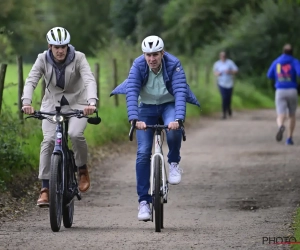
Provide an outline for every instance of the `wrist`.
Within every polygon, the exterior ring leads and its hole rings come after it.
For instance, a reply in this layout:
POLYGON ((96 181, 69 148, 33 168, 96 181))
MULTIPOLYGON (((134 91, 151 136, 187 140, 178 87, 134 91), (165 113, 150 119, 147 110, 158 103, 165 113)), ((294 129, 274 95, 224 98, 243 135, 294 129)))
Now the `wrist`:
POLYGON ((24 98, 22 101, 22 105, 25 106, 31 106, 32 101, 30 100, 32 99, 24 98))

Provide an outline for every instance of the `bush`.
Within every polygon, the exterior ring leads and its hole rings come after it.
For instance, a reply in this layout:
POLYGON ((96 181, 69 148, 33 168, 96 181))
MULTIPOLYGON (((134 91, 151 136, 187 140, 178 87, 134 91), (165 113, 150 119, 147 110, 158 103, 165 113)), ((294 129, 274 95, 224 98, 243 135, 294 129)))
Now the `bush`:
POLYGON ((1 114, 0 125, 0 157, 1 161, 0 174, 0 187, 3 188, 5 187, 5 183, 9 182, 12 178, 14 173, 15 173, 27 166, 28 158, 24 152, 22 148, 23 144, 20 140, 20 126, 17 120, 11 117, 11 112, 6 111, 1 114))

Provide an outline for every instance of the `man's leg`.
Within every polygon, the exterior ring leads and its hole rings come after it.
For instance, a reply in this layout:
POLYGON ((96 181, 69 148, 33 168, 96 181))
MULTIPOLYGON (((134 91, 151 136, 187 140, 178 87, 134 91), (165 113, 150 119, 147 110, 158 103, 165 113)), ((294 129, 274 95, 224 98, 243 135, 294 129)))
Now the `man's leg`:
MULTIPOLYGON (((168 155, 169 171, 169 183, 172 184, 179 184, 181 180, 181 171, 182 171, 179 167, 179 163, 181 158, 180 155, 180 151, 182 138, 182 134, 181 130, 167 130, 166 133, 167 137, 167 141, 169 150, 168 155)), ((168 125, 170 122, 175 121, 175 103, 169 103, 164 105, 164 107, 162 115, 164 122, 165 125, 168 125)))
MULTIPOLYGON (((153 141, 153 137, 154 133, 152 129, 147 129, 146 131, 142 130, 136 130, 137 146, 136 172, 137 187, 138 201, 140 202, 145 201, 150 204, 152 201, 151 195, 148 194, 150 186, 150 166, 152 149, 153 141)), ((151 105, 141 104, 138 109, 139 113, 139 121, 142 121, 146 123, 146 125, 155 125, 158 120, 157 105, 151 105)))
POLYGON ((284 123, 286 118, 287 104, 287 102, 285 96, 285 90, 276 90, 275 99, 276 108, 277 116, 277 121, 278 131, 276 135, 276 139, 277 141, 281 141, 283 136, 283 133, 285 129, 284 123))
POLYGON ((39 172, 39 179, 42 180, 42 187, 39 198, 37 202, 38 207, 39 206, 45 206, 49 205, 49 184, 50 174, 51 156, 54 148, 55 132, 56 124, 53 124, 46 120, 42 121, 43 140, 41 143, 40 155, 39 172))
MULTIPOLYGON (((149 196, 150 180, 150 168, 151 156, 153 141, 153 137, 154 131, 151 129, 147 129, 146 131, 142 130, 136 130, 137 146, 136 173, 138 199, 139 205, 138 220, 142 221, 145 220, 149 220, 151 217, 151 212, 149 204, 153 201, 150 194, 149 196)), ((150 105, 140 104, 140 107, 138 108, 139 114, 139 121, 142 121, 146 123, 146 125, 155 125, 158 120, 157 105, 150 105)))
POLYGON ((221 95, 222 103, 222 110, 223 114, 222 119, 226 119, 226 93, 224 92, 227 90, 219 85, 217 86, 219 86, 219 90, 221 95))
POLYGON ((288 134, 288 138, 292 138, 293 137, 293 133, 295 128, 296 121, 296 117, 294 113, 293 115, 289 115, 289 127, 288 134))
POLYGON ((292 145, 294 144, 293 139, 293 133, 295 128, 296 122, 296 112, 298 104, 298 93, 296 89, 290 89, 288 94, 289 96, 288 101, 289 119, 289 124, 288 137, 286 141, 287 146, 288 145, 292 145))
POLYGON ((87 167, 88 149, 85 137, 84 136, 84 131, 86 127, 87 123, 87 119, 81 118, 83 119, 79 119, 75 117, 71 117, 69 121, 69 125, 68 134, 72 143, 72 147, 74 152, 75 163, 78 168, 79 178, 79 189, 81 192, 85 192, 89 189, 90 185, 90 180, 88 171, 87 167))
POLYGON ((232 100, 233 88, 229 88, 228 91, 228 107, 227 108, 229 116, 232 116, 232 110, 231 105, 232 101, 230 100, 232 100))

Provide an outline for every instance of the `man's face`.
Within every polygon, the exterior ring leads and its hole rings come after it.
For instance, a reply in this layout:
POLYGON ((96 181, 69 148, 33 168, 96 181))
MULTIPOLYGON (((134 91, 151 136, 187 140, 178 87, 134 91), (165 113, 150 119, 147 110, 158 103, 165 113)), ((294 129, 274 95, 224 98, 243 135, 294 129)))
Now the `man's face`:
POLYGON ((159 51, 161 52, 148 53, 144 53, 145 59, 146 60, 148 65, 150 69, 156 69, 160 67, 163 55, 163 51, 159 51))
POLYGON ((66 45, 50 45, 50 48, 54 57, 57 61, 64 61, 66 57, 67 53, 68 46, 66 45))
POLYGON ((224 52, 222 52, 219 54, 220 60, 225 60, 226 58, 226 53, 224 52))

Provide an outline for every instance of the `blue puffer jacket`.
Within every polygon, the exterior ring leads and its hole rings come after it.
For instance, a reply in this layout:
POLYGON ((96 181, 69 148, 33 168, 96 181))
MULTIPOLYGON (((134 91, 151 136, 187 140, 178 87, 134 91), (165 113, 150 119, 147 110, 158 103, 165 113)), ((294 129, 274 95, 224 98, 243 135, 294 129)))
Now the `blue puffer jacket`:
MULTIPOLYGON (((163 74, 164 81, 169 92, 169 93, 175 97, 175 119, 185 120, 186 110, 186 102, 199 106, 200 105, 195 96, 190 89, 188 83, 187 85, 185 74, 180 62, 176 57, 166 52, 165 52, 162 60, 163 74)), ((138 99, 141 88, 146 84, 148 79, 149 73, 149 68, 143 55, 142 55, 135 59, 131 68, 127 79, 113 90, 110 96, 117 94, 126 94, 126 99, 128 116, 128 120, 138 119, 138 99)))

